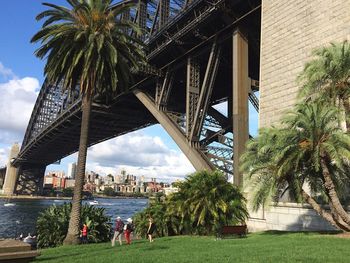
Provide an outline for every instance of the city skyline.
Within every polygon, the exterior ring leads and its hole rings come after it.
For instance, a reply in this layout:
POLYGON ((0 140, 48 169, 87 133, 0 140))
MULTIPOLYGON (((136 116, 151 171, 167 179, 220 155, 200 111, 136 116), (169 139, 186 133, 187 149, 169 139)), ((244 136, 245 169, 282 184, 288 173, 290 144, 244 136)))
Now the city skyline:
MULTIPOLYGON (((92 174, 96 175, 103 178, 106 178, 111 175, 113 178, 114 182, 117 182, 116 179, 118 177, 123 176, 126 178, 130 177, 128 176, 133 176, 139 178, 137 179, 142 178, 139 180, 145 181, 149 180, 150 181, 158 181, 159 178, 145 174, 139 175, 134 175, 126 170, 124 169, 118 170, 114 170, 116 171, 106 174, 100 174, 95 171, 86 169, 85 173, 85 177, 87 177, 92 174)), ((60 178, 75 179, 74 177, 70 176, 69 171, 72 164, 76 166, 76 163, 69 163, 67 168, 68 172, 66 174, 65 170, 46 170, 44 176, 53 175, 60 178)), ((164 181, 159 180, 159 182, 170 183, 172 183, 179 180, 179 178, 175 178, 171 181, 166 180, 164 181)))

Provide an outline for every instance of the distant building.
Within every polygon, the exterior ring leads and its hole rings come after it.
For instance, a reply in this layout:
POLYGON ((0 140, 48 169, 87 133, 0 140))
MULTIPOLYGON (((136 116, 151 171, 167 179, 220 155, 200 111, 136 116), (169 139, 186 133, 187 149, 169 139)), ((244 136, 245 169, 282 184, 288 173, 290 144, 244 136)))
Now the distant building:
POLYGON ((101 178, 96 178, 94 183, 95 183, 96 186, 100 186, 101 184, 101 178))
POLYGON ((49 174, 47 175, 45 175, 44 178, 44 185, 53 185, 53 175, 49 174))
POLYGON ((117 185, 118 184, 122 183, 121 176, 122 175, 115 175, 114 177, 114 181, 117 185))
POLYGON ((48 171, 46 174, 46 176, 54 176, 60 178, 64 178, 65 176, 65 172, 63 171, 48 171))
POLYGON ((76 163, 69 163, 68 166, 68 170, 67 177, 70 179, 75 179, 76 171, 76 167, 77 169, 76 163))
POLYGON ((44 177, 44 188, 49 189, 53 188, 58 189, 64 189, 66 186, 66 182, 65 173, 62 171, 49 171, 44 177))
POLYGON ((167 196, 173 193, 175 193, 179 191, 179 188, 170 186, 171 187, 164 187, 163 190, 164 194, 167 196))
POLYGON ((53 188, 60 189, 64 189, 66 186, 66 178, 55 177, 54 175, 53 180, 53 184, 52 182, 53 188))
POLYGON ((68 179, 70 178, 66 179, 66 182, 65 187, 68 188, 73 188, 75 185, 75 179, 68 179))
POLYGON ((113 183, 114 183, 114 177, 113 176, 109 174, 110 175, 105 176, 104 179, 105 184, 109 185, 113 183))
POLYGON ((147 182, 146 185, 146 192, 150 193, 154 192, 158 192, 162 190, 163 189, 162 185, 155 182, 155 177, 154 179, 153 177, 151 182, 147 182))
POLYGON ((100 177, 99 176, 98 174, 92 171, 88 172, 86 174, 86 182, 94 183, 96 178, 100 177))
POLYGON ((97 192, 96 191, 96 185, 92 183, 88 183, 83 186, 83 190, 86 191, 93 193, 97 192))

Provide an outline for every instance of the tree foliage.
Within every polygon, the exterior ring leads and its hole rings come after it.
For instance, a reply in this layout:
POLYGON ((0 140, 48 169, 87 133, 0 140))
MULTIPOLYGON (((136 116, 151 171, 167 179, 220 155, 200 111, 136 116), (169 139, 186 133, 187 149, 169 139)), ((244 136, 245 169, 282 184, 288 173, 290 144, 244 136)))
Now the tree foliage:
POLYGON ((107 196, 115 196, 116 194, 113 188, 111 187, 105 187, 103 191, 103 194, 107 196))
POLYGON ((147 218, 151 216, 157 225, 157 233, 159 236, 180 234, 203 234, 207 235, 215 233, 222 225, 231 224, 242 223, 246 220, 248 213, 245 204, 245 199, 236 187, 227 181, 224 175, 217 171, 213 172, 201 171, 188 176, 184 182, 177 183, 177 187, 179 187, 179 191, 171 195, 164 200, 157 200, 142 212, 135 216, 135 222, 139 222, 137 228, 137 232, 142 236, 146 233, 148 224, 147 218))
POLYGON ((288 114, 283 119, 283 128, 269 128, 260 130, 258 137, 250 140, 247 144, 247 149, 241 159, 241 169, 250 180, 249 184, 253 192, 252 204, 255 211, 265 203, 269 203, 272 200, 278 200, 281 195, 287 191, 296 201, 309 203, 314 209, 334 226, 343 230, 350 229, 347 220, 346 213, 339 200, 338 193, 343 193, 350 184, 349 170, 350 148, 350 136, 339 128, 338 121, 339 111, 332 106, 324 107, 323 103, 317 100, 304 104, 299 104, 288 114), (323 209, 315 199, 303 190, 306 183, 315 195, 322 195, 326 201, 333 208, 331 214, 323 209))
POLYGON ((62 195, 65 197, 71 197, 73 196, 74 188, 72 187, 66 187, 68 188, 64 188, 62 191, 62 195))
POLYGON ((190 228, 191 231, 199 234, 209 234, 214 232, 223 225, 228 224, 243 223, 249 215, 245 205, 245 199, 236 186, 228 182, 223 174, 218 171, 211 172, 205 171, 199 171, 187 177, 185 181, 178 184, 179 192, 172 194, 170 201, 174 203, 168 207, 181 219, 183 229, 190 228))
POLYGON ((57 85, 61 84, 65 89, 74 89, 78 84, 82 94, 100 94, 105 93, 109 95, 117 90, 122 91, 128 87, 131 75, 130 69, 133 67, 137 69, 145 60, 141 47, 142 43, 136 38, 128 35, 128 31, 140 32, 139 27, 131 21, 120 19, 122 13, 129 10, 134 4, 113 5, 111 0, 66 0, 70 7, 66 7, 48 3, 43 3, 48 9, 37 15, 36 20, 46 19, 41 28, 32 38, 30 42, 40 42, 41 46, 35 52, 36 56, 42 59, 47 59, 44 71, 50 83, 57 85))
MULTIPOLYGON (((71 204, 65 203, 64 205, 58 206, 52 205, 41 213, 40 214, 37 220, 38 248, 55 247, 61 245, 67 233, 71 208, 71 204)), ((81 222, 87 224, 88 228, 88 241, 94 243, 108 241, 110 238, 111 227, 110 223, 110 219, 107 215, 106 217, 104 208, 98 208, 94 206, 85 205, 82 207, 81 218, 81 222)))
POLYGON ((304 100, 313 99, 322 99, 327 103, 334 106, 341 105, 345 113, 341 119, 341 120, 345 120, 348 133, 350 130, 350 70, 350 43, 346 40, 340 43, 332 43, 328 46, 315 49, 312 54, 313 58, 305 66, 303 71, 298 78, 301 85, 300 95, 304 100))

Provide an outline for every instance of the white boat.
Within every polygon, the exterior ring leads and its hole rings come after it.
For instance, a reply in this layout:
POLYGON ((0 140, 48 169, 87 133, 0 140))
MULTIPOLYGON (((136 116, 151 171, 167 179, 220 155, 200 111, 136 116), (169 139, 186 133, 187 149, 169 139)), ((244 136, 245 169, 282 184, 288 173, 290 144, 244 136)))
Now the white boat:
POLYGON ((15 203, 5 203, 4 206, 8 207, 13 206, 15 206, 15 203))
POLYGON ((15 203, 11 203, 10 200, 9 196, 6 200, 6 203, 5 201, 4 206, 8 207, 13 206, 15 206, 15 203))
POLYGON ((93 200, 95 201, 89 201, 89 204, 92 205, 98 205, 99 204, 97 200, 93 200))

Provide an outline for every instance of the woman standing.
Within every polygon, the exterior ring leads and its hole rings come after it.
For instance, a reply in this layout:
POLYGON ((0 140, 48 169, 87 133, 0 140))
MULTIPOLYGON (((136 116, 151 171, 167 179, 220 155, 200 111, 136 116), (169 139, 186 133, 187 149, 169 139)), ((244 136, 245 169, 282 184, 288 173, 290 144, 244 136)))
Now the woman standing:
POLYGON ((129 246, 131 244, 131 240, 130 235, 132 231, 133 233, 134 227, 133 222, 131 218, 129 218, 127 219, 127 223, 124 227, 124 234, 126 241, 126 242, 129 246))
POLYGON ((149 241, 149 242, 153 242, 154 241, 152 236, 154 231, 155 231, 156 227, 156 226, 154 222, 152 217, 149 217, 149 226, 147 232, 148 237, 149 241))

